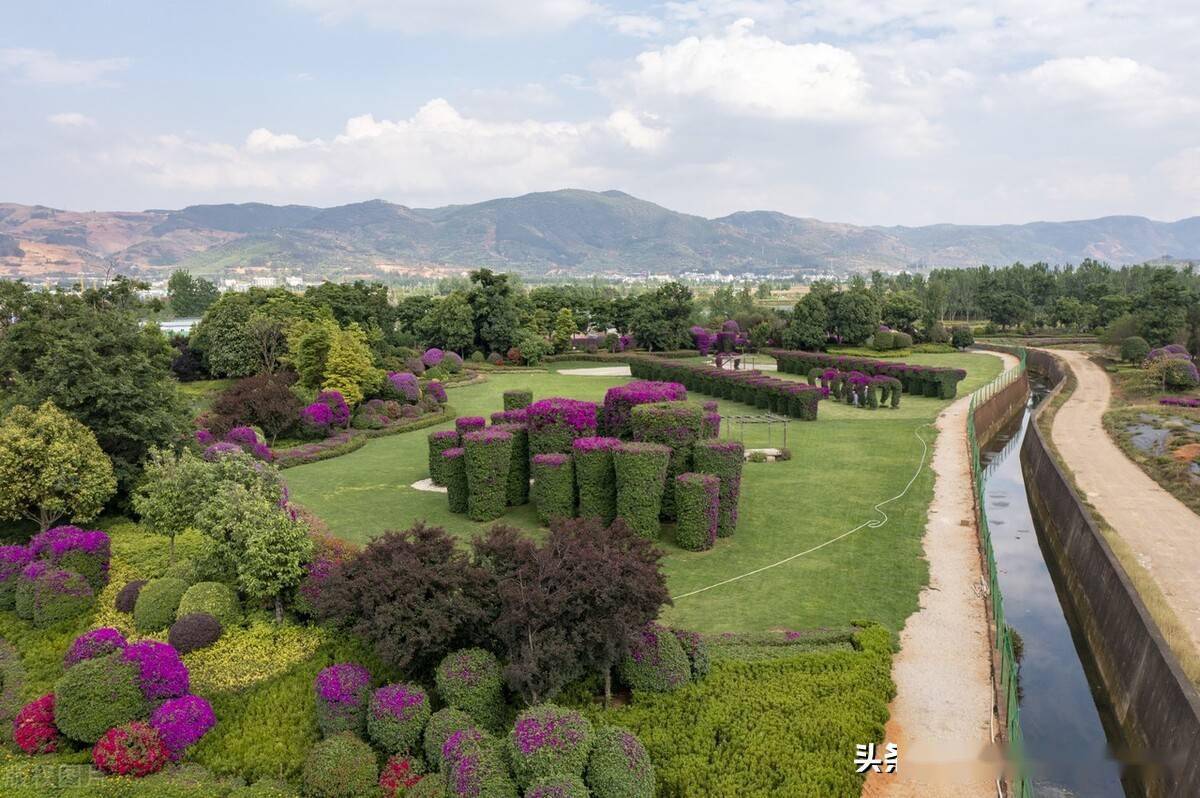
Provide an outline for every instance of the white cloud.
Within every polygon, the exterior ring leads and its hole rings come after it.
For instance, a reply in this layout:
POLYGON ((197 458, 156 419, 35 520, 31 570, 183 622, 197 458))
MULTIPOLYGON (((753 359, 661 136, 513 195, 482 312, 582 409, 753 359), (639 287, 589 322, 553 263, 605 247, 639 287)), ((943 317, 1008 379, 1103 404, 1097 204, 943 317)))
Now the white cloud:
POLYGON ((69 128, 80 128, 93 127, 97 124, 94 119, 84 114, 77 112, 63 112, 50 115, 47 117, 47 121, 57 126, 69 128))
POLYGON ((1092 55, 1081 57, 1061 57, 1047 60, 1017 76, 1020 84, 1031 89, 1041 97, 1055 103, 1074 104, 1146 118, 1150 121, 1196 109, 1196 101, 1178 94, 1170 77, 1162 71, 1127 57, 1105 57, 1092 55))
POLYGON ((637 37, 649 37, 657 35, 664 31, 665 27, 663 21, 655 17, 644 15, 632 15, 618 14, 608 18, 607 23, 622 35, 637 37))
POLYGON ((826 44, 789 44, 750 32, 754 21, 742 18, 719 35, 689 37, 673 45, 639 54, 632 80, 641 95, 707 99, 727 111, 750 116, 783 119, 831 120, 858 117, 866 111, 868 87, 858 60, 852 52, 826 44))
POLYGON ((588 0, 415 0, 291 0, 295 5, 316 13, 325 22, 335 24, 359 17, 373 26, 409 34, 425 34, 438 32, 490 35, 559 30, 600 11, 600 7, 588 0))
POLYGON ((8 72, 18 80, 31 83, 51 85, 113 85, 109 77, 112 73, 125 70, 131 62, 126 58, 111 58, 87 60, 61 58, 52 51, 28 48, 0 49, 0 72, 8 72))
POLYGON ((621 109, 612 113, 606 121, 606 127, 617 134, 623 141, 631 147, 638 150, 655 150, 661 147, 669 135, 668 129, 647 126, 638 115, 627 109, 621 109))

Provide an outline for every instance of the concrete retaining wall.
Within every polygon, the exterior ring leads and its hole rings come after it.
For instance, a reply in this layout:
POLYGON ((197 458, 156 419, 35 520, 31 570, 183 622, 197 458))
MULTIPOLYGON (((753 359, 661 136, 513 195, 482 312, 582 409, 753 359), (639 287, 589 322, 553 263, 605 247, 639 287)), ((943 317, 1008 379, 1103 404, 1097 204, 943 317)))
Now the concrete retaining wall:
MULTIPOLYGON (((1115 555, 1046 445, 1036 424, 1030 424, 1022 446, 1021 461, 1031 506, 1042 528, 1055 568, 1065 582, 1066 590, 1125 737, 1137 749, 1131 755, 1150 796, 1200 796, 1200 697, 1184 673, 1115 555)), ((1028 363, 1058 382, 1066 376, 1065 367, 1050 354, 1030 349, 1028 363)))

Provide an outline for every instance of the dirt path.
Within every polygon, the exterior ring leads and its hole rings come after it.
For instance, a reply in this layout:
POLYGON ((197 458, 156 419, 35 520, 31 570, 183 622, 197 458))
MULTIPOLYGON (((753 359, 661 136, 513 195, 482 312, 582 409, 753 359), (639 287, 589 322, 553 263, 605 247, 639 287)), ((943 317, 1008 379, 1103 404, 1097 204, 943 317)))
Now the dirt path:
MULTIPOLYGON (((899 745, 899 766, 895 774, 870 775, 862 793, 869 798, 957 798, 961 796, 995 796, 994 771, 983 761, 990 747, 993 698, 990 673, 990 644, 984 603, 979 589, 983 578, 976 530, 965 426, 970 397, 961 397, 942 412, 937 419, 938 436, 931 459, 936 481, 923 543, 930 570, 929 586, 920 593, 920 608, 907 621, 900 638, 901 649, 892 666, 898 694, 892 703, 884 740, 899 745)), ((1006 369, 1017 359, 1004 355, 1006 369)))
POLYGON ((1125 456, 1104 430, 1101 418, 1110 405, 1111 387, 1107 374, 1081 351, 1051 350, 1069 364, 1079 385, 1054 418, 1051 440, 1074 475, 1077 486, 1099 514, 1132 549, 1141 565, 1151 574, 1196 646, 1200 647, 1200 591, 1196 591, 1196 576, 1200 571, 1200 521, 1195 513, 1163 488, 1125 456))

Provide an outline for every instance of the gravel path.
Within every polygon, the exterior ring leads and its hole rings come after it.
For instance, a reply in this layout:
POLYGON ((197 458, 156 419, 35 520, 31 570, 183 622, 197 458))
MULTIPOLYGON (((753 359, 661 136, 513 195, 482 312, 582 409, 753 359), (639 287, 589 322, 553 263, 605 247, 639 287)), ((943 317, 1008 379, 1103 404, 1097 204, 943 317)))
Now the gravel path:
POLYGON ((631 374, 629 366, 623 365, 621 366, 596 367, 565 369, 559 370, 559 374, 571 376, 630 376, 631 374))
POLYGON ((1200 647, 1200 591, 1196 591, 1196 576, 1200 571, 1200 517, 1163 488, 1124 455, 1103 428, 1102 417, 1110 405, 1111 387, 1108 375, 1082 352, 1066 350, 1050 350, 1069 364, 1079 385, 1055 416, 1051 432, 1054 445, 1074 475, 1077 486, 1098 513, 1132 549, 1140 564, 1152 575, 1195 645, 1200 647))
MULTIPOLYGON (((983 576, 976 528, 965 425, 970 399, 968 395, 955 401, 939 415, 931 464, 935 474, 934 498, 930 506, 923 544, 930 571, 929 584, 919 596, 920 609, 909 618, 900 636, 901 649, 894 661, 892 676, 897 688, 884 738, 899 745, 899 765, 895 774, 870 774, 862 793, 869 798, 952 798, 996 795, 995 773, 985 760, 990 748, 993 699, 991 680, 991 651, 985 607, 980 588, 983 576)), ((1018 362, 1013 356, 1003 355, 1005 369, 1018 362)))

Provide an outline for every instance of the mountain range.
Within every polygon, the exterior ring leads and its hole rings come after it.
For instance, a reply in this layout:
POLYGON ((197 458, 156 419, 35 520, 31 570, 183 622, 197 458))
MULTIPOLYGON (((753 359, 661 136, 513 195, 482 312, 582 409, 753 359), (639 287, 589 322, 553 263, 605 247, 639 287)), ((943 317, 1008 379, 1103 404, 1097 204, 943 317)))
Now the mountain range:
POLYGON ((1136 216, 1112 216, 1089 220, 1002 225, 857 226, 765 211, 738 212, 715 220, 677 212, 619 191, 596 192, 568 189, 423 210, 375 200, 327 208, 253 203, 191 206, 178 210, 79 212, 0 202, 0 275, 48 278, 68 277, 113 268, 155 278, 179 267, 208 276, 282 270, 321 277, 408 275, 434 276, 482 266, 531 274, 571 276, 699 271, 844 273, 878 268, 888 270, 1044 261, 1059 264, 1093 258, 1119 265, 1166 258, 1200 259, 1200 216, 1167 223, 1136 216))

